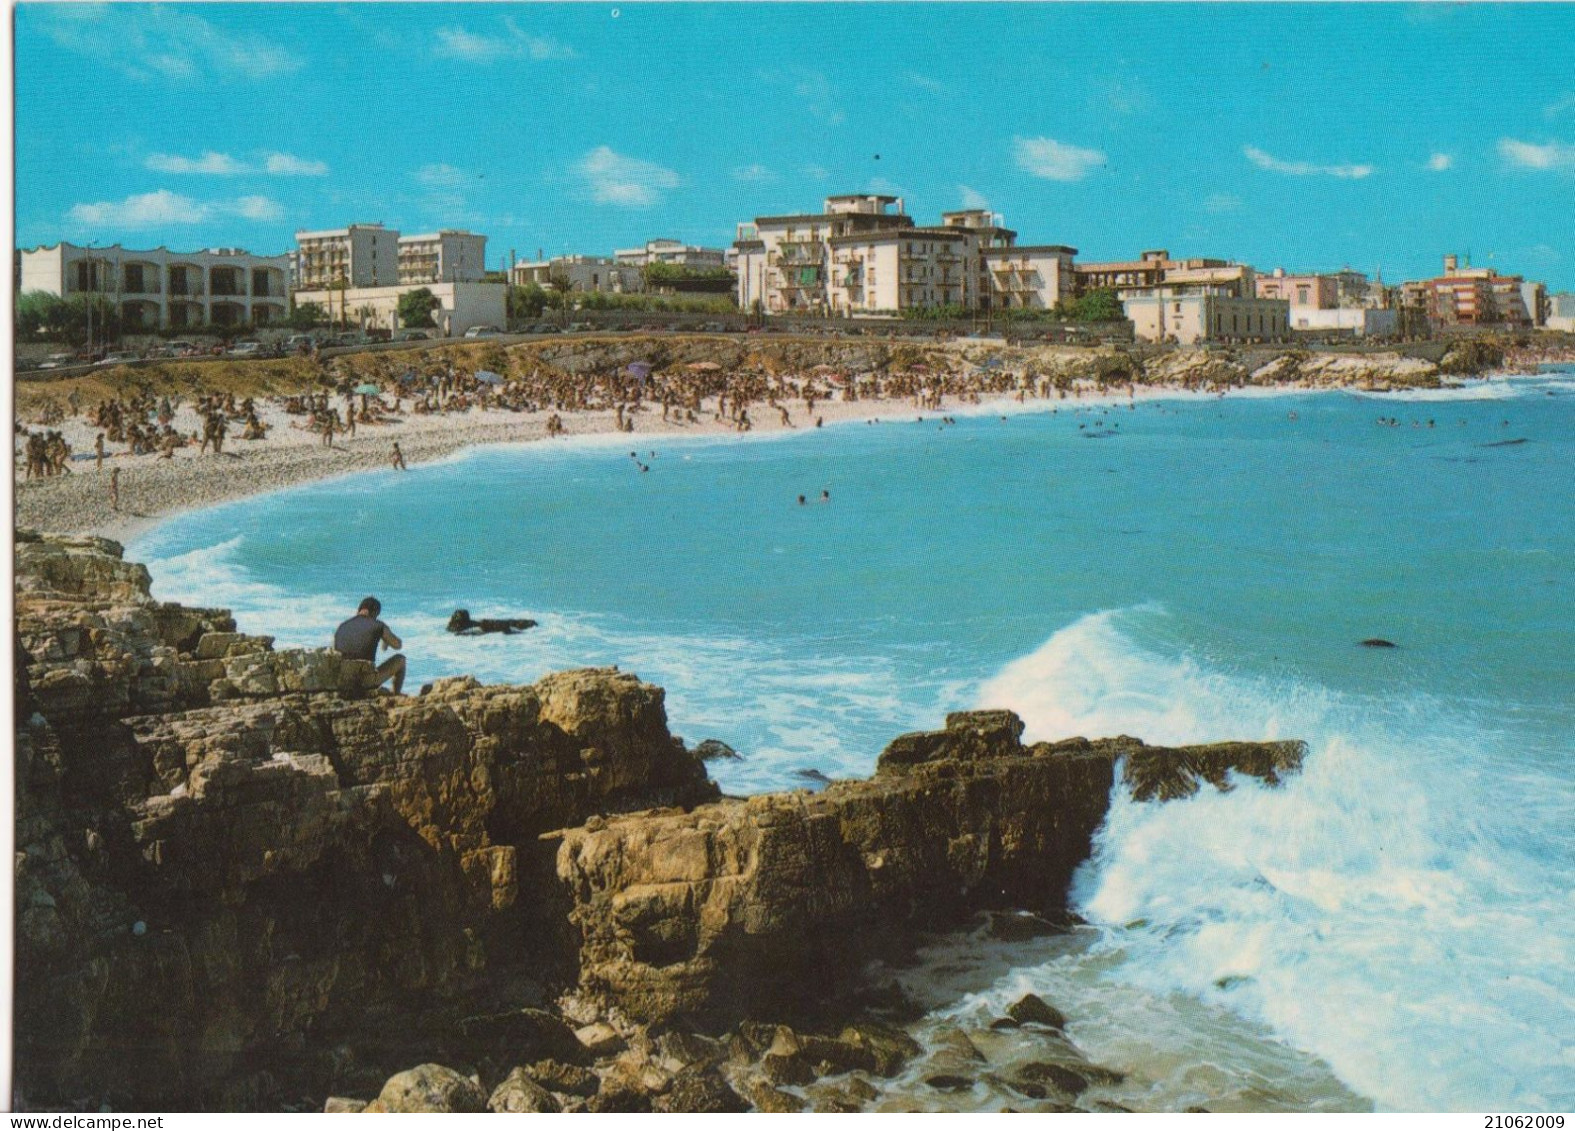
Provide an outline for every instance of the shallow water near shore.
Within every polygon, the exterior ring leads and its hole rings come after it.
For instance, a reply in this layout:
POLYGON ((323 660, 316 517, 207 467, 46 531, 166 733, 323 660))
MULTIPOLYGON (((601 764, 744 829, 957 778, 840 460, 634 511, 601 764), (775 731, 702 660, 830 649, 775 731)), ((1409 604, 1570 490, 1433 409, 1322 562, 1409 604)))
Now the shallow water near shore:
POLYGON ((970 705, 1012 706, 1033 738, 1130 733, 1156 743, 1301 736, 1312 744, 1306 772, 1277 791, 1253 785, 1163 806, 1118 802, 1074 894, 1092 929, 1079 947, 1017 945, 1013 966, 971 996, 1041 990, 1074 1018, 1073 1035, 1103 1062, 1134 1073, 1133 1106, 1179 1104, 1195 1041, 1228 1075, 1273 1077, 1274 1106, 1553 1110, 1575 1107, 1575 662, 1575 375, 1556 373, 1418 396, 1330 394, 1089 406, 1058 401, 1039 414, 970 415, 944 427, 935 412, 749 442, 652 440, 487 449, 405 474, 373 473, 182 516, 137 541, 127 554, 149 563, 158 597, 233 608, 243 630, 276 635, 280 645, 322 645, 363 594, 376 593, 411 659, 411 686, 450 673, 521 682, 564 667, 614 663, 666 688, 671 727, 690 741, 720 737, 745 756, 711 768, 729 793, 803 787, 807 770, 833 777, 867 774, 888 739, 970 705), (482 616, 533 616, 542 626, 517 637, 453 638, 443 627, 455 607, 482 616))

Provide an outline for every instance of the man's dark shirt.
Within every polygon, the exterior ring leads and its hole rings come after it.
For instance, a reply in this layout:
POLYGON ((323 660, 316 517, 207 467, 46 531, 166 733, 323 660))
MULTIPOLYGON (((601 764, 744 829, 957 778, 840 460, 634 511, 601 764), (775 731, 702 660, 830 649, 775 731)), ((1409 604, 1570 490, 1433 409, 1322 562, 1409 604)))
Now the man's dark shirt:
POLYGON ((336 631, 334 639, 335 650, 347 657, 375 662, 378 644, 387 626, 378 618, 358 614, 341 624, 336 631))

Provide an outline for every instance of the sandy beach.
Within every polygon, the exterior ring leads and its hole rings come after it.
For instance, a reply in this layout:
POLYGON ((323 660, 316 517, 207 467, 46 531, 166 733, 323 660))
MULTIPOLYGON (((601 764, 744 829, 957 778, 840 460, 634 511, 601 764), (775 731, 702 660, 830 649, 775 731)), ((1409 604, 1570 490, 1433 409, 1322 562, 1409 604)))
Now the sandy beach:
MULTIPOLYGON (((332 477, 389 467, 395 441, 411 467, 443 458, 468 447, 488 444, 550 441, 547 432, 548 411, 516 412, 492 409, 428 415, 407 414, 396 422, 359 426, 354 438, 338 434, 329 448, 277 403, 258 399, 258 415, 268 427, 267 440, 246 442, 233 429, 222 453, 199 453, 194 444, 176 450, 171 458, 120 453, 107 457, 101 470, 90 460, 73 459, 70 475, 24 480, 20 456, 16 464, 16 527, 63 533, 90 533, 126 542, 173 514, 332 477), (109 489, 111 468, 120 467, 120 510, 112 509, 109 489)), ((919 410, 907 399, 816 401, 815 414, 827 427, 845 421, 940 415, 934 410, 919 410)), ((635 431, 628 435, 636 448, 640 437, 671 435, 740 435, 730 423, 712 420, 713 398, 697 424, 663 421, 660 407, 647 404, 634 414, 635 431)), ((617 417, 610 409, 561 414, 567 437, 615 434, 617 417)), ((79 415, 55 426, 76 453, 91 453, 97 431, 79 415)), ((786 430, 779 415, 763 406, 752 413, 754 435, 786 430)), ((173 427, 188 434, 201 430, 197 412, 187 403, 177 411, 173 427)), ((814 427, 803 402, 787 402, 793 428, 814 427)), ((1022 411, 1014 398, 987 398, 988 406, 1022 411)), ((978 411, 982 407, 949 400, 944 412, 978 411)), ((1156 396, 1157 390, 1139 390, 1139 395, 1156 396)), ((1049 401, 1028 402, 1049 409, 1049 401)), ((1076 403, 1093 403, 1086 395, 1076 403)))

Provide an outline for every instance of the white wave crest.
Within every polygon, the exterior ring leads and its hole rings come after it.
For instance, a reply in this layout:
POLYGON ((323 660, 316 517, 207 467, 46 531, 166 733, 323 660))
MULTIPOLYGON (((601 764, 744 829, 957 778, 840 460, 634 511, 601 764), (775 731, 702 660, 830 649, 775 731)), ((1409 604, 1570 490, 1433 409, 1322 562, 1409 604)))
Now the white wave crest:
POLYGON ((1120 792, 1073 893, 1082 913, 1106 931, 1104 950, 1119 957, 1111 976, 1160 995, 1179 991, 1266 1024, 1283 1038, 1323 1057, 1349 1086, 1388 1108, 1562 1110, 1575 1103, 1575 1077, 1566 1054, 1575 1031, 1575 857, 1568 826, 1570 785, 1553 771, 1554 751, 1543 760, 1472 717, 1452 717, 1435 704, 1359 702, 1317 689, 1244 679, 1138 648, 1120 628, 1130 611, 1086 616, 984 685, 979 702, 1019 710, 1034 737, 1128 733, 1161 743, 1288 736, 1308 738, 1312 751, 1303 772, 1275 790, 1248 780, 1226 795, 1206 788, 1193 799, 1161 805, 1134 803, 1120 792))

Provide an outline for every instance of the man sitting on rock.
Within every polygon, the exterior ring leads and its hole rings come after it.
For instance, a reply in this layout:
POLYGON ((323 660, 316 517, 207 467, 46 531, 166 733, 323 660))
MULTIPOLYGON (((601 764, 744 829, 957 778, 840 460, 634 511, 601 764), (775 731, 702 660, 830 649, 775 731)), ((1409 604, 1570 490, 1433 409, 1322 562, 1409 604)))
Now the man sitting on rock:
MULTIPOLYGON (((342 655, 376 664, 376 655, 379 642, 391 649, 401 649, 402 643, 379 618, 381 605, 377 598, 369 596, 361 602, 356 615, 338 626, 334 639, 334 648, 342 655)), ((378 665, 369 684, 369 688, 376 688, 392 677, 392 690, 396 695, 401 693, 406 671, 406 658, 397 653, 378 665)))

